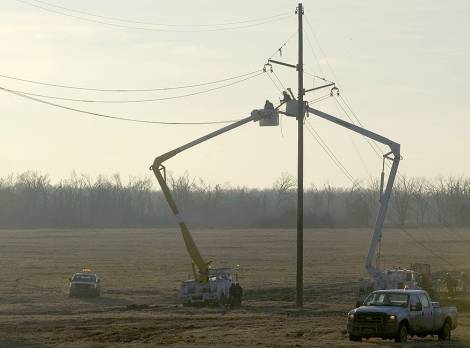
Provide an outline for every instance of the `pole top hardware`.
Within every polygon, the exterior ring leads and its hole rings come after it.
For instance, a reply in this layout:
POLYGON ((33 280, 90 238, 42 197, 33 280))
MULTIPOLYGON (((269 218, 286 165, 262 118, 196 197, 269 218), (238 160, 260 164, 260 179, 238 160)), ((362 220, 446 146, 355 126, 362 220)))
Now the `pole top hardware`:
POLYGON ((263 72, 267 72, 268 70, 268 68, 271 73, 273 72, 273 68, 271 63, 268 60, 268 63, 264 64, 263 68, 263 72))

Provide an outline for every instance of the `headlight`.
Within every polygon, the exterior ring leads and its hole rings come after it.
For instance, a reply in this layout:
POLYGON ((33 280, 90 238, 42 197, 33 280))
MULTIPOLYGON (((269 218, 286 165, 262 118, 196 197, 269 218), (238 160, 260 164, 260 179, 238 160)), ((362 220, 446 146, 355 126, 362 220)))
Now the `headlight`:
POLYGON ((396 320, 396 316, 394 315, 390 315, 389 318, 389 320, 393 320, 392 321, 396 320))
POLYGON ((354 320, 354 313, 352 313, 348 315, 349 320, 354 320))

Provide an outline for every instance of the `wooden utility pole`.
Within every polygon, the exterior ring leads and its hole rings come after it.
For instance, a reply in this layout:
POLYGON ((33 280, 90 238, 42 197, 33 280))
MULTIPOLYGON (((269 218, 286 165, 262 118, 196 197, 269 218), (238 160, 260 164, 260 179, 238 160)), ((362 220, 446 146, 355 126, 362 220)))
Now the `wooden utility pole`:
POLYGON ((299 3, 295 13, 298 15, 298 61, 297 65, 287 63, 268 58, 268 64, 272 63, 296 69, 298 73, 298 92, 297 111, 292 110, 291 113, 283 113, 288 116, 296 116, 298 124, 298 172, 297 177, 298 181, 297 188, 297 261, 296 284, 296 304, 300 309, 303 305, 303 221, 304 219, 303 212, 303 131, 305 110, 304 97, 305 93, 329 87, 334 87, 335 85, 332 81, 324 85, 305 90, 303 84, 303 19, 304 11, 303 4, 299 3))
POLYGON ((296 303, 297 307, 303 307, 303 133, 304 111, 304 104, 303 99, 304 95, 303 80, 303 42, 302 19, 304 12, 302 3, 299 3, 297 8, 298 22, 298 63, 297 67, 298 75, 298 113, 297 117, 298 127, 298 162, 297 211, 297 250, 296 299, 296 303))

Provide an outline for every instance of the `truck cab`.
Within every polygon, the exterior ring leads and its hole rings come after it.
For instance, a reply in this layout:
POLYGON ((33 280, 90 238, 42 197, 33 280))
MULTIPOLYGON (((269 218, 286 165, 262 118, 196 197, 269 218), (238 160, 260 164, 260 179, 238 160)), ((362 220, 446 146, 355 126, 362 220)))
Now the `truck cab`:
POLYGON ((85 268, 80 272, 75 273, 72 277, 69 278, 69 297, 79 297, 84 296, 99 297, 101 289, 100 280, 97 274, 90 269, 85 268))
POLYGON ((406 342, 409 334, 424 337, 428 335, 437 335, 442 340, 451 340, 451 331, 457 327, 457 309, 453 307, 441 307, 438 302, 432 302, 428 292, 421 290, 393 289, 395 290, 381 290, 372 292, 365 300, 362 305, 352 310, 348 314, 347 330, 351 341, 359 341, 363 338, 378 337, 385 339, 393 339, 397 342, 406 342))

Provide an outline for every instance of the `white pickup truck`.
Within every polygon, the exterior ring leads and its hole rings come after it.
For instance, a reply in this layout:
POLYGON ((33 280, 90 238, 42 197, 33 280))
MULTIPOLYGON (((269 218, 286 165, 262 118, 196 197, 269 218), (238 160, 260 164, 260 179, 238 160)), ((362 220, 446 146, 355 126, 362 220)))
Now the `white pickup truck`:
POLYGON ((406 342, 409 335, 423 337, 430 335, 438 335, 440 340, 451 340, 451 331, 457 327, 457 307, 441 307, 438 302, 432 302, 427 292, 423 290, 413 290, 399 289, 397 290, 381 290, 372 292, 358 308, 351 310, 348 314, 347 330, 351 341, 359 341, 363 338, 378 337, 385 339, 393 339, 397 342, 406 342))

